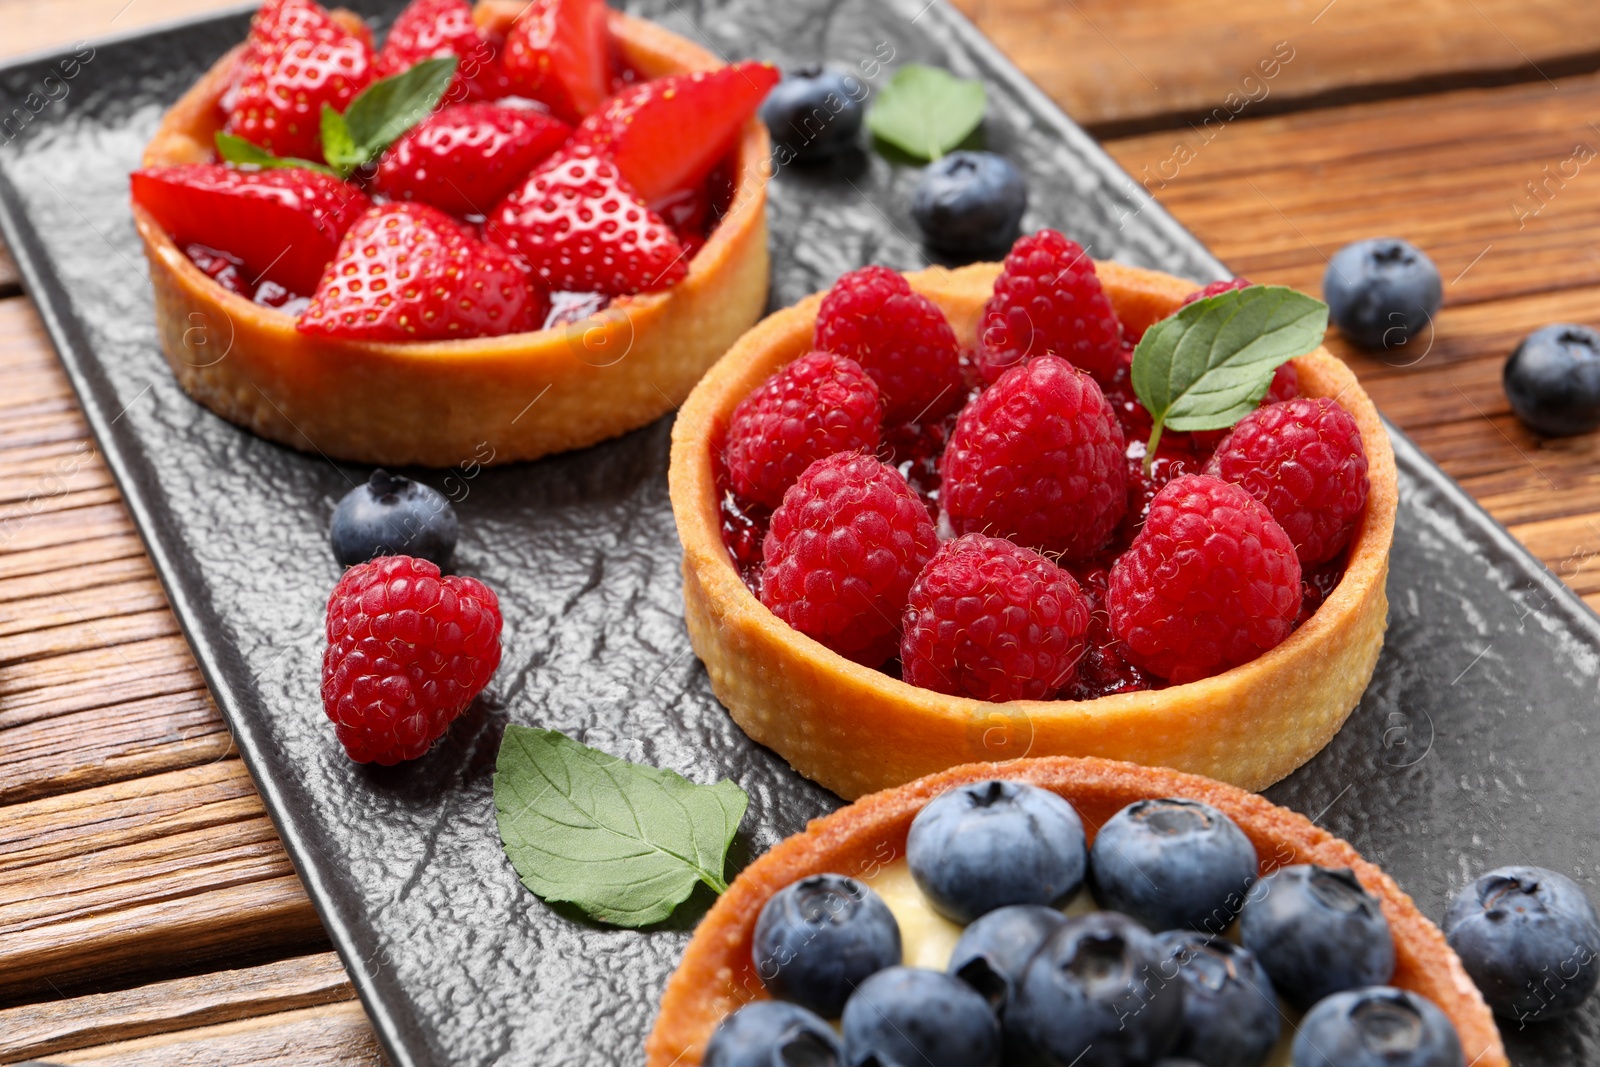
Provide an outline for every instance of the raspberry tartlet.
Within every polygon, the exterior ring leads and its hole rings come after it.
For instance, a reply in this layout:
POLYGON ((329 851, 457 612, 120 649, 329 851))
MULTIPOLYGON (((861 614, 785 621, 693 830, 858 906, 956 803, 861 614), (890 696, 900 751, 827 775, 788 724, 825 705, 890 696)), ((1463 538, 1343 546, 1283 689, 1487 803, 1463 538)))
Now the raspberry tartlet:
POLYGON ((649 1067, 741 1062, 859 1062, 872 1052, 927 1044, 946 1051, 962 1036, 981 1049, 959 1063, 999 1063, 1002 1034, 1006 1062, 1073 1063, 1096 1004, 1105 1009, 1094 1063, 1214 1062, 1204 1049, 1209 1036, 1233 1049, 1226 1062, 1286 1064, 1297 1010, 1334 1003, 1329 996, 1379 998, 1374 1027, 1400 1062, 1451 1063, 1451 1055, 1404 1059, 1408 1039, 1460 1047, 1458 1063, 1502 1067, 1509 1063, 1491 1013, 1444 936, 1387 874, 1304 817, 1237 788, 1198 776, 1094 758, 1054 757, 960 767, 871 795, 816 821, 748 866, 702 920, 666 988, 645 1053, 649 1067), (1287 933, 1334 956, 1305 976, 1270 928, 1285 917, 1305 919, 1287 933), (1206 915, 1151 912, 1133 902, 1141 892, 1186 910, 1207 896, 1228 902, 1206 915), (1348 920, 1355 916, 1380 951, 1361 961, 1348 920), (887 1033, 857 1010, 857 1000, 872 1001, 896 1027, 887 1033), (813 1047, 834 1057, 759 1058, 769 1047, 797 1052, 813 1047), (896 997, 895 983, 928 990, 934 997, 896 997), (1425 1034, 1397 1026, 1408 1015, 1430 1023, 1425 1034), (1266 1033, 1241 1052, 1254 1015, 1266 1033), (745 1026, 718 1027, 760 1003, 745 1026), (1198 876, 1204 869, 1229 872, 1213 887, 1198 876), (1118 871, 1150 874, 1119 887, 1118 871), (1196 961, 1196 952, 1222 964, 1212 973, 1196 961), (1154 834, 1126 832, 1143 816, 1154 834), (1309 896, 1295 891, 1307 878, 1318 884, 1309 896), (1174 847, 1173 863, 1162 864, 1160 847, 1174 847), (842 1007, 842 1034, 827 1026, 842 1007), (949 893, 977 906, 963 913, 949 893), (1094 847, 1116 831, 1115 848, 1094 847), (1152 943, 1163 951, 1141 965, 1152 943), (714 1034, 721 1050, 706 1058, 714 1034))
POLYGON ((871 267, 766 319, 742 338, 693 391, 676 421, 669 481, 684 558, 687 627, 719 698, 746 733, 837 794, 850 799, 959 764, 1034 756, 1095 756, 1174 768, 1257 790, 1281 779, 1319 752, 1354 709, 1374 670, 1386 623, 1385 585, 1397 497, 1394 459, 1379 416, 1351 372, 1319 345, 1321 326, 1308 326, 1292 362, 1259 366, 1237 425, 1157 427, 1135 391, 1137 341, 1179 323, 1294 300, 1321 307, 1289 290, 1214 285, 1195 306, 1196 285, 1169 275, 1087 259, 1073 242, 1044 230, 1019 240, 1007 262, 901 275, 871 267), (867 417, 895 409, 896 390, 915 392, 921 407, 909 423, 867 417), (1027 275, 1058 264, 1052 287, 1027 275), (926 513, 890 502, 920 495, 926 513), (830 517, 849 500, 849 523, 830 517))
POLYGON ((602 1, 414 0, 380 49, 359 17, 303 0, 268 0, 247 42, 229 51, 166 113, 135 177, 133 213, 148 256, 162 347, 184 390, 211 410, 271 440, 351 461, 437 466, 523 460, 589 445, 644 425, 679 404, 703 372, 762 313, 769 281, 764 200, 770 141, 754 111, 777 72, 756 63, 726 67, 704 49, 650 22, 606 9, 602 1), (450 55, 458 61, 441 106, 363 163, 322 173, 330 112, 358 133, 358 89, 450 55), (259 240, 219 250, 189 231, 237 191, 241 172, 260 206, 259 240), (710 117, 736 100, 739 111, 724 138, 710 117), (220 164, 218 133, 249 154, 220 164), (704 84, 704 99, 685 109, 686 89, 704 84), (310 169, 269 169, 306 160, 310 169), (269 170, 247 165, 265 155, 269 170))

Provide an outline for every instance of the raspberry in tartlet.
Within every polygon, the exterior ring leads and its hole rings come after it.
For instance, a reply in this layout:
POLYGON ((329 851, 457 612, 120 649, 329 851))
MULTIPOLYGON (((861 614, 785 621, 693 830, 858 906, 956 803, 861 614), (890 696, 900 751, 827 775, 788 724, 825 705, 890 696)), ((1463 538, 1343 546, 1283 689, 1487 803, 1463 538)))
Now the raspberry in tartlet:
POLYGON ((725 457, 733 489, 745 498, 775 508, 781 501, 785 492, 811 463, 839 452, 876 452, 881 436, 882 406, 877 384, 855 360, 827 352, 811 352, 776 373, 741 402, 730 419, 725 457))
POLYGON ((901 474, 870 455, 842 452, 811 464, 782 498, 763 543, 761 600, 782 621, 840 654, 867 666, 878 667, 898 649, 902 617, 912 583, 937 548, 937 537, 926 507, 901 474))
POLYGON ((1369 489, 1367 461, 1357 422, 1331 398, 1301 398, 1260 408, 1239 422, 1213 455, 1207 472, 1241 486, 1264 504, 1293 541, 1302 564, 1311 565, 1331 560, 1345 548, 1362 515, 1369 489))
POLYGON ((932 301, 913 291, 903 276, 883 266, 869 266, 842 276, 825 297, 818 312, 815 330, 815 347, 854 358, 877 382, 884 400, 886 425, 935 419, 959 406, 965 397, 958 342, 943 312, 932 301))
POLYGON ((1247 662, 1279 644, 1292 631, 1302 597, 1300 564, 1289 536, 1261 503, 1240 487, 1205 474, 1175 478, 1155 496, 1142 531, 1111 569, 1107 601, 1112 627, 1136 664, 1173 683, 1193 682, 1247 662))
POLYGON ((1008 372, 963 409, 941 463, 941 503, 957 533, 980 532, 1008 538, 1026 547, 1070 559, 1089 557, 1104 547, 1127 508, 1125 440, 1114 411, 1093 379, 1060 357, 1042 355, 1008 372))
POLYGON ((973 533, 943 544, 913 583, 904 619, 901 655, 904 680, 927 689, 986 700, 1049 699, 1074 678, 1089 622, 1090 604, 1071 574, 1037 553, 1001 539, 973 533))
POLYGON ((1121 328, 1090 259, 1082 247, 1056 231, 1047 229, 1019 238, 1012 247, 979 320, 975 365, 986 381, 995 382, 1006 371, 1042 354, 1056 355, 1094 376, 1102 384, 1110 383, 1123 363, 1121 328))

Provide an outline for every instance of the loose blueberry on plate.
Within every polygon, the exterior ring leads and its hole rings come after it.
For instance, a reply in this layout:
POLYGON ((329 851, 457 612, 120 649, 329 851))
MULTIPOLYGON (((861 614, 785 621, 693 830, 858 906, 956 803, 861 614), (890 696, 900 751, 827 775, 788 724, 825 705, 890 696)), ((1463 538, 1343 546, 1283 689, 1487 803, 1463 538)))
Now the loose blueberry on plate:
POLYGON ((841 1025, 847 1063, 859 1067, 999 1067, 1001 1047, 1000 1027, 986 1000, 965 983, 940 971, 897 966, 880 971, 863 981, 844 1008, 841 1025))
POLYGON ((798 1003, 827 1018, 837 1018, 853 990, 869 976, 902 960, 901 932, 892 913, 876 892, 854 879, 836 873, 807 876, 775 893, 762 909, 754 933, 753 960, 764 985, 776 997, 798 1003))
POLYGON ((1332 321, 1353 343, 1369 349, 1396 349, 1428 326, 1442 303, 1442 285, 1437 268, 1426 254, 1407 242, 1396 238, 1374 238, 1348 244, 1333 256, 1323 278, 1323 293, 1332 321))
POLYGON ((1448 1017, 1429 1000, 1408 991, 1382 986, 1338 993, 1318 1002, 1302 1021, 1292 1047, 1292 1067, 1463 1067, 1464 1057, 1458 1035, 1448 1017))
POLYGON ((1086 1067, 1115 1067, 1153 1062, 1171 1050, 1182 1031, 1184 984, 1161 977, 1161 947, 1154 936, 1133 920, 1116 913, 1098 912, 1069 921, 1044 944, 1025 969, 1004 1021, 1008 1063, 1014 1053, 1018 1063, 1086 1067))
POLYGON ((1520 343, 1508 359, 1503 372, 1503 387, 1514 413, 1530 428, 1553 437, 1587 432, 1600 426, 1600 331, 1578 324, 1554 324, 1532 332, 1520 343))
POLYGON ((1364 889, 1351 870, 1293 864, 1273 872, 1255 885, 1241 913, 1240 932, 1243 944, 1253 952, 1270 977, 1278 994, 1303 1009, 1330 995, 1358 987, 1384 984, 1393 974, 1395 955, 1392 935, 1378 900, 1364 889))
POLYGON ((1066 916, 1056 909, 1039 905, 1012 905, 989 912, 966 927, 954 948, 947 971, 974 986, 1002 1015, 1024 967, 1047 938, 1067 922, 1066 916))
POLYGON ((1175 1053, 1211 1067, 1260 1067, 1278 1041, 1281 1023, 1276 994, 1267 974, 1251 951, 1226 939, 1193 931, 1171 931, 1157 936, 1165 954, 1166 974, 1176 966, 1184 984, 1183 1028, 1175 1053))
POLYGON ((866 86, 854 76, 830 67, 812 64, 790 72, 770 92, 760 108, 760 116, 769 129, 781 163, 792 161, 813 162, 829 158, 856 145, 863 120, 866 86))
POLYGON ((1590 995, 1600 980, 1600 929, 1595 910, 1581 888, 1562 874, 1536 867, 1507 867, 1487 872, 1465 888, 1453 899, 1443 923, 1446 937, 1495 1014, 1521 1021, 1543 1021, 1572 1011, 1590 995))
POLYGON ((392 475, 380 468, 373 471, 368 481, 347 493, 336 506, 329 531, 333 552, 339 563, 347 567, 387 555, 407 555, 428 560, 443 569, 448 566, 458 538, 458 520, 452 504, 444 495, 430 487, 398 475, 392 475))
POLYGON ((1256 850, 1232 819, 1213 807, 1197 801, 1169 798, 1139 801, 1119 811, 1100 829, 1090 853, 1089 883, 1099 906, 1128 914, 1154 930, 1193 928, 1220 935, 1238 914, 1258 873, 1256 850))
POLYGON ((1027 183, 1011 161, 995 153, 979 151, 955 151, 926 166, 913 190, 912 214, 928 245, 937 250, 959 256, 974 256, 1005 251, 1017 237, 1028 199, 1027 183))
POLYGON ((842 1048, 832 1028, 817 1015, 797 1005, 781 1001, 755 1001, 723 1019, 708 1042, 702 1060, 702 1067, 839 1067, 843 1062, 842 1048))
POLYGON ((1086 862, 1085 836, 1080 819, 1069 803, 1045 789, 1012 781, 990 780, 952 790, 931 801, 914 819, 907 840, 907 862, 918 887, 938 912, 963 925, 994 909, 1013 904, 1051 905, 1066 899, 1082 886, 1086 862))

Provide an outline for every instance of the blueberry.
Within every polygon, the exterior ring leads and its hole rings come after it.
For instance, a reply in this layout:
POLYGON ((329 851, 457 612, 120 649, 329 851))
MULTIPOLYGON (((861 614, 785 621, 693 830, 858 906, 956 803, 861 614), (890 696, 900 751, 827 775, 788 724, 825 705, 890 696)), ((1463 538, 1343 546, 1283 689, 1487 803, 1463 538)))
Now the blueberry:
POLYGON ((1067 801, 1040 787, 1004 780, 990 780, 952 790, 931 801, 914 819, 907 839, 907 860, 915 881, 934 908, 956 922, 967 924, 988 911, 1011 904, 1054 904, 1071 896, 1081 887, 1086 864, 1085 835, 1078 815, 1067 801))
POLYGON ((1446 1015, 1430 1001, 1409 991, 1383 986, 1341 992, 1318 1002, 1301 1022, 1292 1047, 1292 1067, 1464 1067, 1464 1056, 1455 1028, 1446 1015))
POLYGON ((703 1067, 839 1067, 843 1062, 842 1048, 832 1028, 820 1017, 800 1006, 780 1001, 757 1001, 746 1005, 722 1020, 708 1042, 701 1061, 703 1067))
POLYGON ((999 1067, 1001 1046, 1000 1027, 987 1002, 967 984, 940 971, 896 966, 878 972, 861 983, 844 1008, 841 1025, 847 1063, 857 1067, 999 1067))
POLYGON ((334 556, 346 568, 381 556, 402 554, 430 560, 442 568, 448 567, 458 536, 458 518, 449 500, 435 489, 399 475, 392 475, 381 469, 374 470, 367 482, 346 494, 336 506, 329 530, 334 556))
POLYGON ((1554 324, 1535 331, 1522 340, 1505 363, 1502 385, 1514 413, 1529 427, 1545 435, 1558 436, 1587 432, 1600 426, 1600 331, 1578 324, 1554 324))
POLYGON ((1374 238, 1348 244, 1333 256, 1323 278, 1323 293, 1333 323, 1355 344, 1371 349, 1397 349, 1428 326, 1442 301, 1442 286, 1437 268, 1426 255, 1406 241, 1395 238, 1374 238))
POLYGON ((1020 232, 1020 221, 1028 202, 1028 188, 1019 170, 1006 158, 991 152, 956 151, 926 166, 913 191, 912 214, 927 243, 935 249, 957 255, 979 255, 1006 251, 1020 232))
POLYGON ((835 68, 812 64, 790 72, 770 92, 760 108, 760 116, 768 127, 776 147, 779 165, 794 161, 812 162, 829 158, 852 147, 857 143, 864 116, 865 84, 854 75, 835 68))
POLYGON ((947 970, 974 987, 1002 1014, 1027 963, 1048 937, 1067 922, 1066 915, 1052 908, 1038 905, 1012 905, 989 912, 965 928, 953 951, 947 970))
POLYGON ((853 879, 836 873, 807 876, 775 893, 762 909, 754 934, 753 961, 767 989, 776 997, 796 1002, 827 1018, 837 1018, 852 990, 873 973, 901 963, 902 947, 899 927, 892 913, 875 891, 853 879))
POLYGON ((1090 854, 1089 886, 1101 907, 1129 914, 1153 930, 1192 928, 1219 935, 1236 917, 1259 870, 1255 848, 1233 820, 1215 808, 1197 801, 1171 798, 1137 801, 1117 813, 1099 830, 1090 854))
POLYGON ((1393 973, 1395 957, 1392 936, 1378 900, 1366 892, 1351 870, 1296 865, 1280 868, 1254 886, 1241 914, 1240 931, 1243 944, 1255 954, 1281 996, 1303 1009, 1334 993, 1362 986, 1385 984, 1393 973))
POLYGON ((1068 921, 1044 944, 1025 969, 1004 1021, 1009 1063, 1086 1067, 1114 1067, 1149 1063, 1169 1052, 1182 1033, 1184 984, 1173 975, 1162 976, 1161 947, 1153 935, 1131 919, 1116 913, 1098 912, 1068 921))
POLYGON ((1537 867, 1505 867, 1486 873, 1465 888, 1452 901, 1444 921, 1445 935, 1494 1013, 1521 1021, 1542 1021, 1571 1011, 1591 994, 1600 978, 1600 927, 1593 907, 1581 888, 1565 876, 1537 867))
POLYGON ((1275 1046, 1280 1032, 1280 1012, 1271 980, 1252 952, 1227 939, 1194 931, 1170 931, 1157 937, 1164 951, 1168 974, 1175 968, 1182 977, 1184 988, 1183 1028, 1175 1053, 1211 1067, 1260 1067, 1275 1046))

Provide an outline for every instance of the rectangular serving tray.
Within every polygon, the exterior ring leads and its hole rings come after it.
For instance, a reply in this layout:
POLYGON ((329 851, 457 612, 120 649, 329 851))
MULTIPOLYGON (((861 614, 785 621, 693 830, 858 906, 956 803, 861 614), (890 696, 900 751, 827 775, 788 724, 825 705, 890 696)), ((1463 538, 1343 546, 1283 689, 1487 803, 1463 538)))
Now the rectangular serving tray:
MULTIPOLYGON (((29 113, 0 132, 0 224, 237 745, 395 1067, 638 1064, 660 991, 710 896, 697 896, 663 928, 642 932, 599 928, 547 907, 520 887, 497 842, 490 776, 505 723, 551 726, 622 757, 673 768, 700 782, 732 777, 753 801, 733 853, 735 868, 840 802, 746 739, 714 699, 683 627, 677 542, 665 482, 670 417, 611 443, 532 464, 420 474, 456 499, 463 532, 457 566, 499 590, 506 620, 506 656, 489 692, 424 760, 389 770, 351 765, 334 742, 317 697, 323 608, 339 572, 325 544, 331 507, 368 470, 271 445, 214 417, 180 392, 159 351, 143 257, 127 208, 127 177, 164 109, 248 28, 241 10, 0 67, 0 113, 29 113)), ((1592 734, 1600 682, 1600 620, 1398 432, 1394 436, 1402 484, 1387 644, 1366 698, 1329 748, 1267 795, 1309 815, 1380 863, 1436 918, 1453 890, 1491 865, 1537 862, 1574 875, 1600 900, 1600 783, 1592 734)), ((1023 166, 1033 192, 1027 227, 1057 226, 1094 254, 1209 281, 1227 273, 1217 262, 944 0, 661 0, 627 6, 725 54, 793 64, 827 57, 877 87, 904 61, 932 62, 986 82, 991 103, 983 137, 1023 166)), ((785 305, 869 261, 907 269, 927 265, 906 209, 916 170, 867 153, 820 170, 783 169, 771 185, 772 307, 785 305)), ((1519 1065, 1600 1063, 1600 1006, 1570 1022, 1505 1034, 1519 1065)), ((382 25, 399 5, 353 4, 382 25)))

